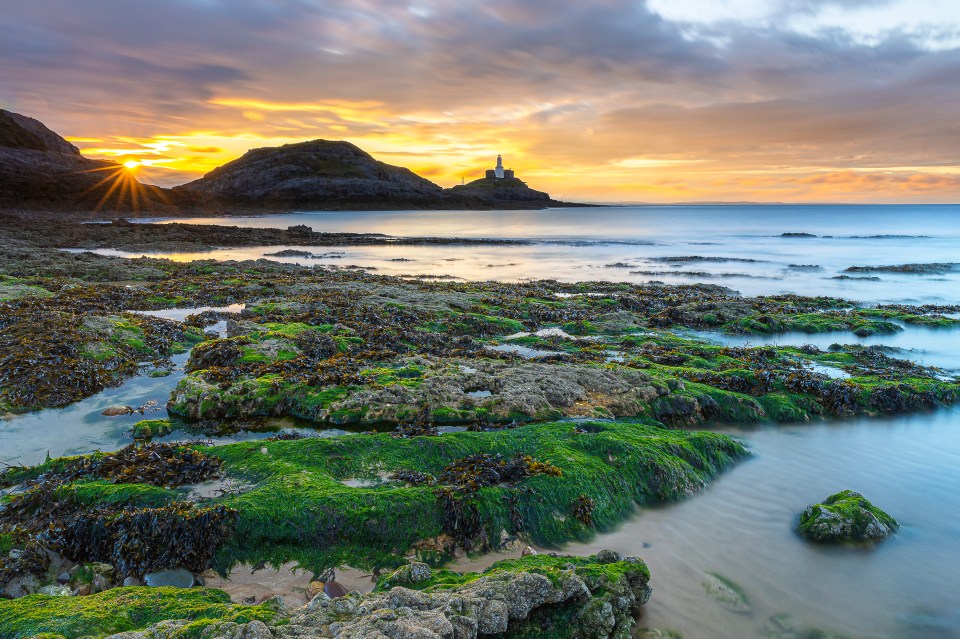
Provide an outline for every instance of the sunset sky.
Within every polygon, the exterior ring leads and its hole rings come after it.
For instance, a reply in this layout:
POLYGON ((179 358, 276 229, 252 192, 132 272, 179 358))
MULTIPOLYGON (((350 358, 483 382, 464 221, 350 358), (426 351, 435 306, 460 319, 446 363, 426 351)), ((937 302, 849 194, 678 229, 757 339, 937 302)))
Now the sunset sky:
POLYGON ((500 153, 523 180, 559 199, 616 202, 728 201, 960 202, 960 0, 603 0, 584 2, 553 0, 355 0, 170 0, 146 3, 121 0, 5 0, 0 17, 0 107, 35 117, 72 141, 88 156, 140 162, 143 179, 167 186, 191 180, 252 148, 317 138, 350 140, 385 162, 405 166, 446 187, 481 176, 500 153))

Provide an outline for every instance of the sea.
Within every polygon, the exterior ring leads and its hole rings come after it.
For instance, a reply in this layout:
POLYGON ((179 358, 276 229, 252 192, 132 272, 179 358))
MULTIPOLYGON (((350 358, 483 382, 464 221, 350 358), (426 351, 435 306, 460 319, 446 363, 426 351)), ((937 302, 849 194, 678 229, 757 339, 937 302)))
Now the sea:
MULTIPOLYGON (((752 455, 717 478, 701 493, 680 503, 637 509, 632 517, 588 542, 548 550, 586 554, 605 548, 644 558, 651 570, 653 595, 639 619, 639 627, 673 630, 685 639, 720 639, 830 637, 905 639, 960 637, 960 411, 960 406, 912 416, 819 421, 787 425, 729 425, 716 429, 742 439, 752 455), (842 489, 855 489, 895 516, 903 526, 898 534, 870 548, 833 547, 805 543, 792 530, 802 508, 842 489), (732 585, 747 607, 725 605, 707 592, 716 574, 732 585)), ((346 248, 277 246, 152 255, 176 260, 261 258, 329 267, 362 267, 373 273, 471 280, 531 280, 702 283, 719 285, 746 295, 796 294, 836 296, 866 304, 960 305, 960 205, 713 205, 562 208, 532 211, 318 211, 262 216, 153 220, 280 228, 304 224, 317 231, 379 233, 395 237, 422 236, 519 240, 511 245, 393 245, 346 248), (312 251, 313 257, 283 258, 267 256, 285 248, 312 251), (913 273, 859 268, 924 264, 913 273)), ((908 327, 896 334, 861 338, 845 332, 822 335, 789 334, 748 338, 706 333, 699 337, 718 343, 743 344, 868 343, 892 346, 896 355, 942 368, 946 376, 960 375, 960 330, 908 327)), ((58 451, 84 452, 93 444, 119 446, 106 421, 92 415, 106 400, 90 399, 90 410, 62 409, 73 424, 57 433, 86 433, 57 443, 58 451)), ((0 425, 0 451, 14 428, 21 438, 37 438, 40 428, 15 428, 18 420, 57 419, 58 411, 45 411, 0 425)), ((43 446, 20 447, 24 463, 34 463, 43 446)), ((104 254, 134 256, 141 254, 103 249, 104 254)), ((132 380, 131 387, 143 392, 143 381, 132 380)))

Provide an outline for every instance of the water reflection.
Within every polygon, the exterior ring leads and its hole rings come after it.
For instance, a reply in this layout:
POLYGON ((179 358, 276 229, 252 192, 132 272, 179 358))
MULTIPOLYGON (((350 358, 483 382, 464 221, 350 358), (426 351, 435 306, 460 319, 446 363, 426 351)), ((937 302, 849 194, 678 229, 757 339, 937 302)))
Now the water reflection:
POLYGON ((960 461, 960 408, 929 414, 881 420, 873 419, 729 431, 747 439, 754 456, 717 480, 704 494, 679 504, 643 510, 617 529, 586 544, 571 544, 563 550, 579 554, 608 548, 643 557, 651 567, 654 593, 643 618, 644 625, 679 629, 686 639, 740 639, 766 635, 760 631, 770 616, 787 612, 801 625, 824 628, 856 637, 948 637, 959 632, 960 570, 960 495, 954 480, 960 461), (900 534, 868 550, 812 545, 791 532, 795 518, 804 507, 844 488, 854 488, 894 515, 904 524, 900 534), (710 571, 738 583, 747 594, 753 611, 748 616, 729 612, 708 597, 701 583, 710 571), (918 624, 935 624, 944 634, 918 634, 918 624))

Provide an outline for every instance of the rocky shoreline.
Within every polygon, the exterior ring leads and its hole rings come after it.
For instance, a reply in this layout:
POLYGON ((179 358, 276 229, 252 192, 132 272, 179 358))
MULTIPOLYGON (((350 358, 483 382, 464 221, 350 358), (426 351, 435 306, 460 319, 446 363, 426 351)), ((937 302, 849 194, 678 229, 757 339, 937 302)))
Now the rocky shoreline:
MULTIPOLYGON (((164 374, 171 354, 190 350, 186 374, 169 396, 168 416, 136 424, 126 449, 49 460, 35 468, 9 467, 0 476, 0 585, 15 601, 0 601, 0 637, 24 637, 44 632, 69 638, 136 631, 138 637, 481 636, 507 632, 511 635, 626 637, 637 609, 649 595, 649 575, 641 561, 616 557, 568 558, 534 555, 479 576, 454 575, 436 567, 466 553, 584 539, 616 525, 638 506, 685 499, 747 454, 742 444, 722 434, 685 430, 729 422, 801 422, 820 417, 874 416, 930 410, 957 401, 960 382, 941 370, 890 357, 881 349, 838 343, 826 350, 810 346, 721 347, 696 338, 690 330, 760 335, 782 332, 883 334, 914 325, 954 329, 953 307, 862 306, 845 299, 786 295, 745 298, 721 286, 630 285, 605 282, 435 282, 265 261, 177 263, 149 258, 130 260, 58 249, 280 245, 333 247, 399 241, 380 235, 320 234, 307 230, 115 223, 93 225, 15 214, 0 229, 0 409, 11 414, 69 404, 138 374, 164 374), (134 584, 159 570, 184 569, 191 573, 294 562, 316 574, 346 565, 386 574, 411 563, 403 577, 384 578, 371 595, 313 599, 306 609, 290 612, 268 602, 233 603, 211 589, 144 589, 134 584), (259 429, 262 418, 294 418, 304 429, 348 426, 362 432, 334 437, 305 436, 301 430, 225 445, 171 439, 259 429), (153 597, 159 617, 83 630, 97 606, 140 606, 141 597, 153 597), (243 304, 240 312, 208 311, 178 321, 153 318, 134 311, 243 304), (206 330, 226 321, 225 335, 206 330), (502 593, 525 592, 515 601, 502 593)), ((405 238, 410 244, 464 240, 405 238)))

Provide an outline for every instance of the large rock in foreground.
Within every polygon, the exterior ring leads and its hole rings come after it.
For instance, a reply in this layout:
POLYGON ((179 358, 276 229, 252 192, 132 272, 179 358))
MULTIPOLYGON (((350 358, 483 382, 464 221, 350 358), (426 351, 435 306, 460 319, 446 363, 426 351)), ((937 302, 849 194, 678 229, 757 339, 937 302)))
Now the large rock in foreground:
POLYGON ((899 527, 898 522, 891 516, 874 505, 860 494, 850 490, 844 490, 829 497, 822 503, 811 505, 801 514, 797 530, 801 536, 817 541, 841 542, 846 541, 869 541, 883 538, 896 532, 899 527))
MULTIPOLYGON (((558 638, 627 639, 639 609, 650 599, 649 571, 643 561, 605 551, 591 558, 536 556, 498 562, 482 573, 457 574, 443 569, 434 574, 422 563, 403 568, 381 582, 373 593, 362 595, 356 591, 333 600, 321 592, 305 607, 295 610, 288 619, 244 623, 226 622, 208 626, 199 633, 206 639, 304 639, 308 638, 353 639, 474 639, 478 637, 516 635, 558 638)), ((113 639, 150 639, 182 636, 187 622, 172 620, 141 632, 112 635, 113 639)))

